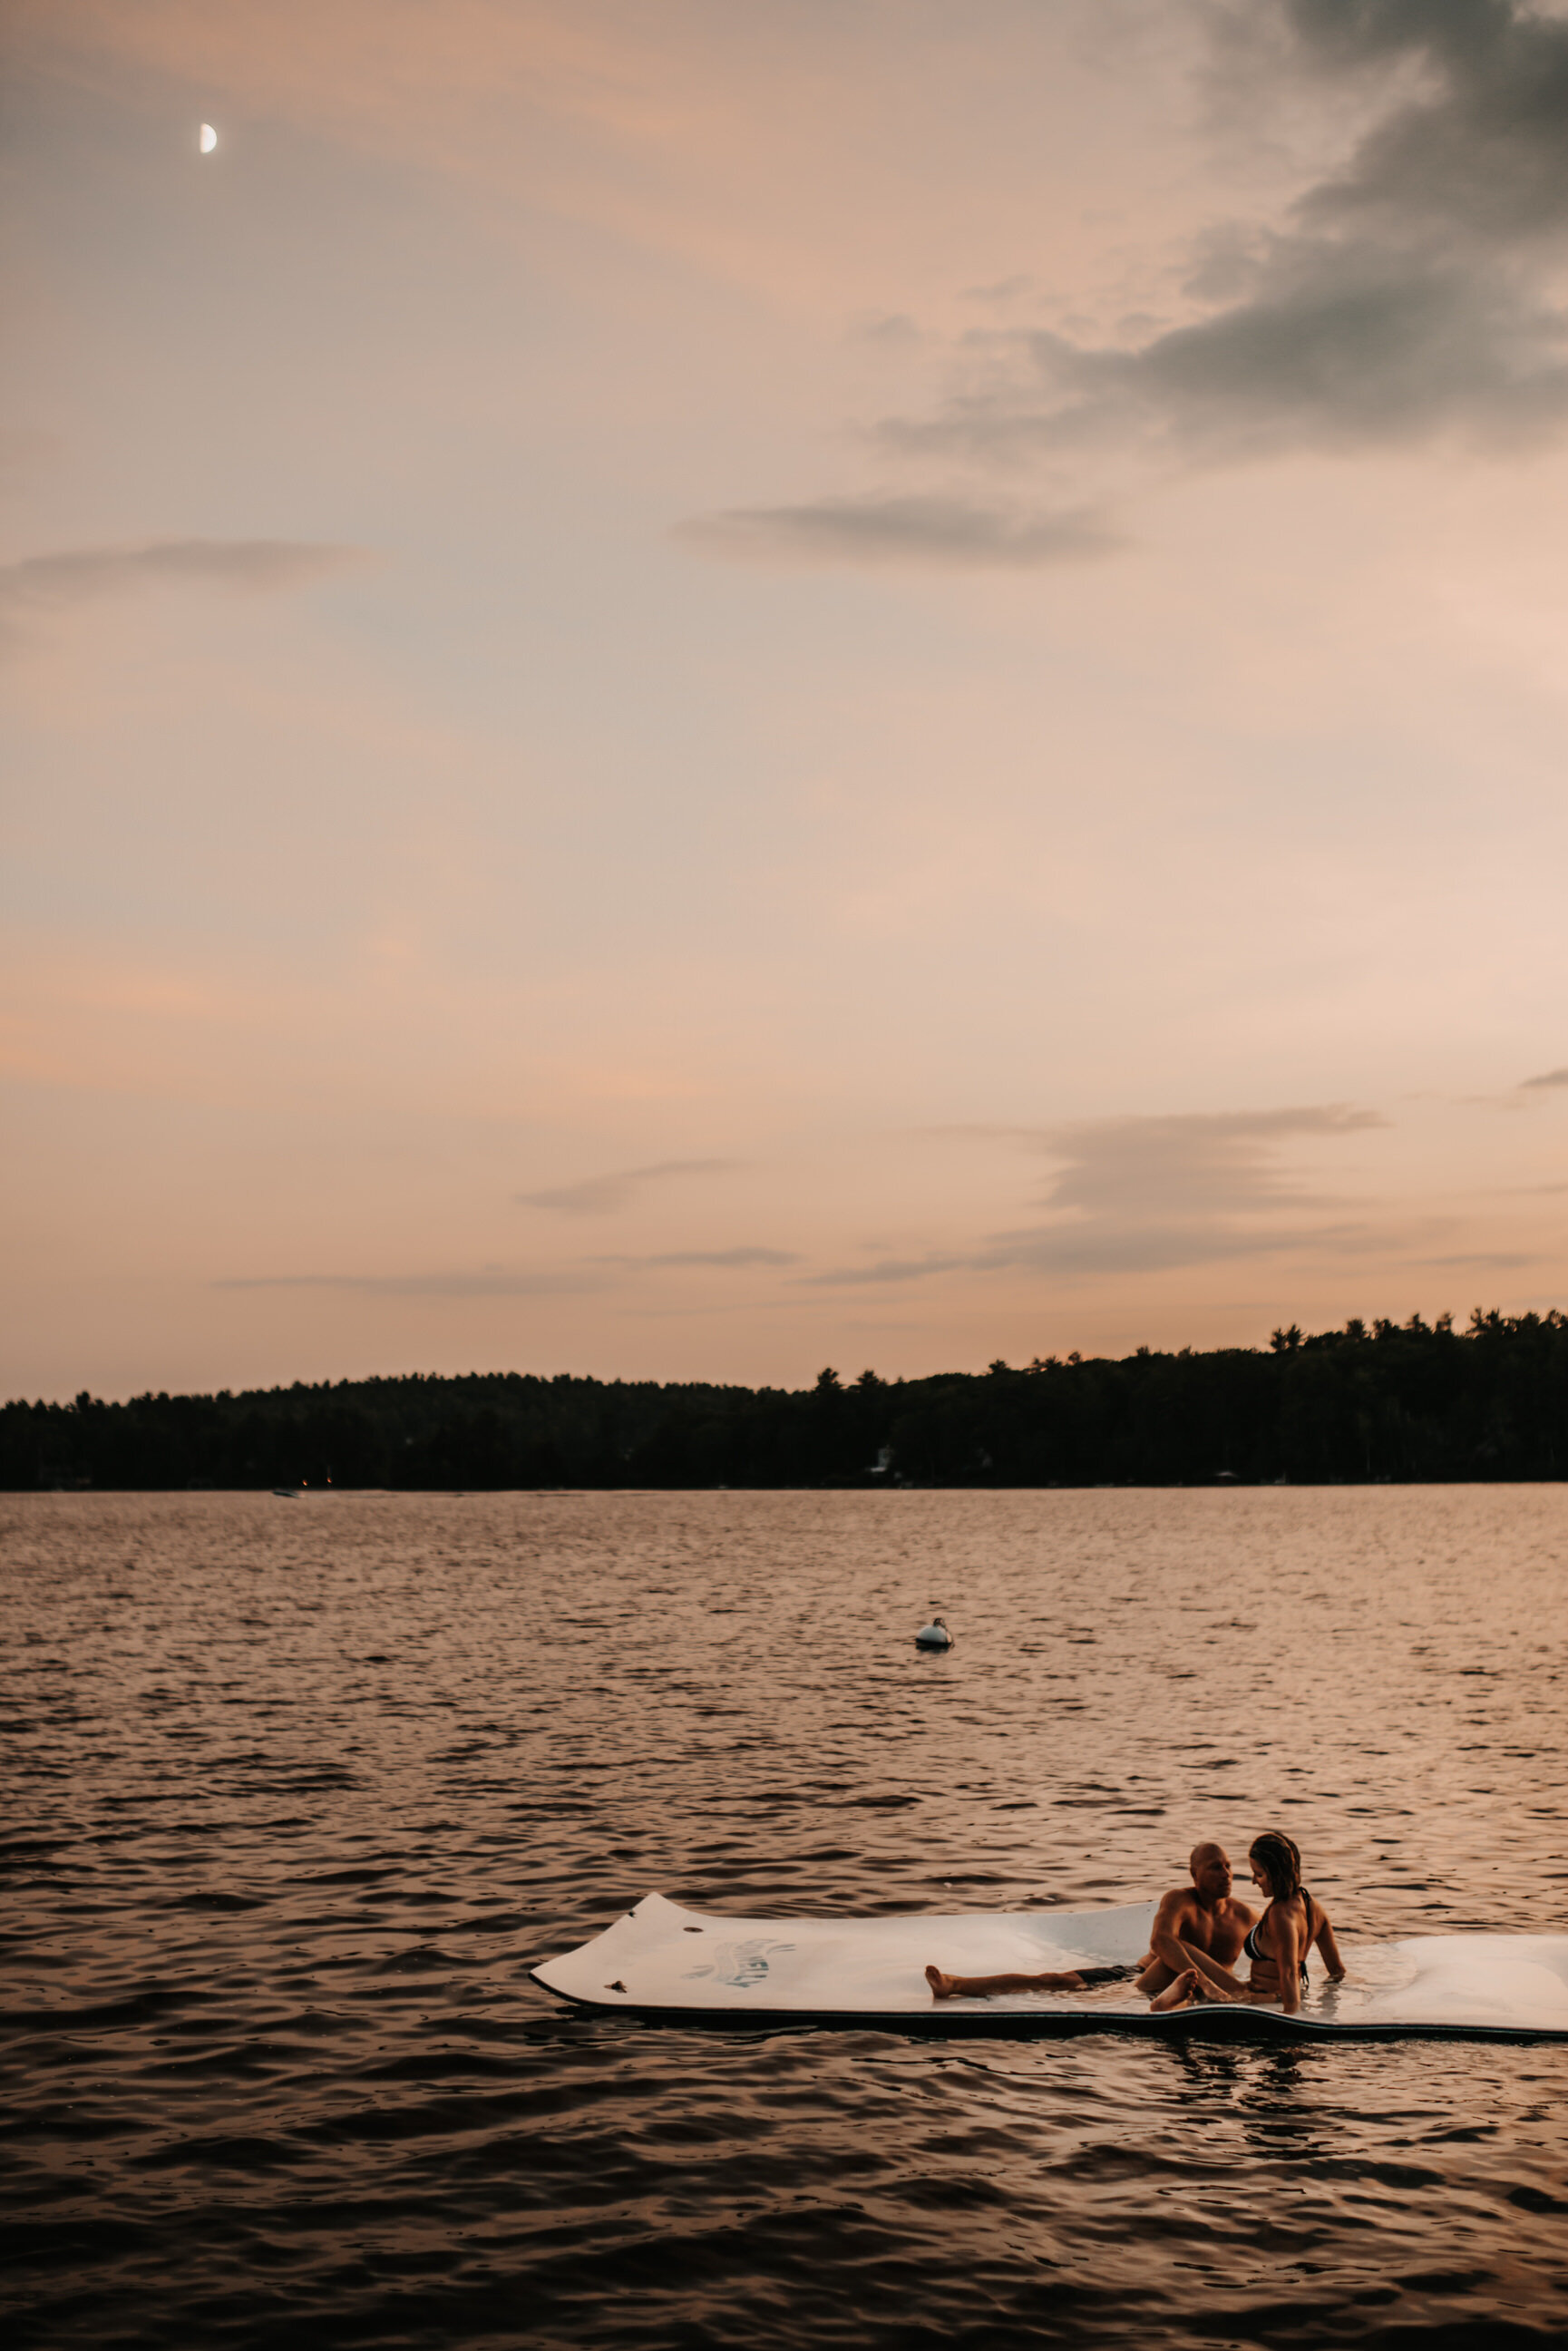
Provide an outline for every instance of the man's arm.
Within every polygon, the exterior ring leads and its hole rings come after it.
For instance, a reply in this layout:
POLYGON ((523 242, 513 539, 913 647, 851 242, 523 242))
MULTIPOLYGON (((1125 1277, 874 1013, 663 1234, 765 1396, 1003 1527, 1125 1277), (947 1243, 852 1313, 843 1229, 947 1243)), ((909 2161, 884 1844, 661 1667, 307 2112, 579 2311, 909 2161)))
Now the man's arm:
POLYGON ((1150 1933, 1150 1952, 1177 1975, 1190 1964, 1181 1938, 1183 1930, 1189 1926, 1188 1915, 1193 1906, 1194 1896, 1185 1889, 1176 1888, 1167 1893, 1159 1905, 1150 1933))

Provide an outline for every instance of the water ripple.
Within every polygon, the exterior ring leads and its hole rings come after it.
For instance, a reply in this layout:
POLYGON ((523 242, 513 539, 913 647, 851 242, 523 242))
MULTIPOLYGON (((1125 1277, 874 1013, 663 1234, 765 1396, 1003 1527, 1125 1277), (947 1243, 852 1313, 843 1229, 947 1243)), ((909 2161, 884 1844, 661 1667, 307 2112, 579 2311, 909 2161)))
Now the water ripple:
POLYGON ((7 1791, 0 1967, 0 2308, 18 2346, 633 2346, 1197 2345, 1542 2346, 1568 2334, 1568 2053, 1552 2047, 1124 2042, 945 2043, 861 2031, 690 2034, 559 2010, 526 1973, 653 1888, 723 1911, 885 1913, 1132 1899, 1174 1881, 1194 1837, 1289 1825, 1346 1937, 1563 1924, 1568 1491, 1490 1488, 1211 1493, 28 1497, 0 1499, 7 1569, 0 1653, 7 1791), (948 1656, 916 1654, 909 1636, 936 1605, 959 1632, 948 1656))

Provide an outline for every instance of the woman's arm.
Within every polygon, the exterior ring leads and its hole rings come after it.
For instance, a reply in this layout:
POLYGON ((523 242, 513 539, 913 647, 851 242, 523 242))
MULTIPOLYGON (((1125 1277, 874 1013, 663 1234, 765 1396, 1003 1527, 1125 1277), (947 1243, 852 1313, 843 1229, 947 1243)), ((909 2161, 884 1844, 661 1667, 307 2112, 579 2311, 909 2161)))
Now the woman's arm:
POLYGON ((1279 1995, 1284 2012, 1289 2015, 1298 2013, 1301 2004, 1300 1973, 1303 1954, 1301 1930, 1291 1908, 1277 1903, 1270 1909, 1272 1954, 1279 1979, 1279 1995))
POLYGON ((1322 1958, 1330 1978, 1336 1982, 1343 1981, 1347 1972, 1339 1951, 1329 1919, 1325 1911, 1314 1940, 1322 1958))

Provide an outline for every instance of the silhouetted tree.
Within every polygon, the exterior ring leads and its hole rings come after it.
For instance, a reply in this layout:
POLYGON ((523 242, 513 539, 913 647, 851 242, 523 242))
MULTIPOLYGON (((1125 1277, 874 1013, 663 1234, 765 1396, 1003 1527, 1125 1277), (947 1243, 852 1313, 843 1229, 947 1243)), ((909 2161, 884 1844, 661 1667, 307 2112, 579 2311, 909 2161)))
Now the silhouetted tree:
POLYGON ((983 1374, 887 1381, 867 1369, 847 1388, 830 1366, 804 1391, 501 1374, 382 1379, 215 1395, 148 1395, 110 1405, 82 1390, 68 1405, 17 1401, 0 1408, 0 1484, 9 1489, 344 1486, 390 1489, 868 1485, 894 1480, 934 1485, 1207 1484, 1217 1476, 1297 1482, 1557 1479, 1568 1474, 1568 1319, 1556 1311, 1511 1317, 1477 1308, 1461 1335, 1448 1314, 1305 1333, 1294 1322, 1272 1332, 1268 1349, 1137 1351, 1121 1361, 1036 1355, 1021 1371, 997 1358, 983 1374))

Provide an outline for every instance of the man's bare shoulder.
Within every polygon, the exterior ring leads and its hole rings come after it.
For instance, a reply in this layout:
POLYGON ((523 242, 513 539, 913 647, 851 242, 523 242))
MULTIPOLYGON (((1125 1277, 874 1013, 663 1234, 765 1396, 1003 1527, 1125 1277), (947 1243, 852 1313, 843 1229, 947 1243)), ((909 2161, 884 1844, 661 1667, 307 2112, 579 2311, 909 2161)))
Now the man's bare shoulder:
POLYGON ((1198 1899, 1196 1888, 1189 1885, 1172 1888, 1161 1898, 1156 1910, 1156 1921, 1168 1922, 1191 1915, 1198 1908, 1198 1899))
POLYGON ((1228 1897, 1206 1912, 1196 1888, 1190 1886, 1172 1887, 1161 1899, 1156 1909, 1156 1924, 1173 1928, 1182 1922, 1213 1919, 1228 1924, 1244 1933, 1254 1923, 1255 1914, 1248 1905, 1234 1897, 1228 1897))

